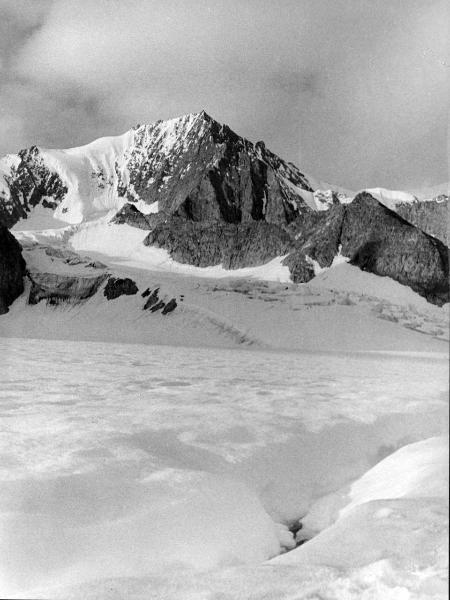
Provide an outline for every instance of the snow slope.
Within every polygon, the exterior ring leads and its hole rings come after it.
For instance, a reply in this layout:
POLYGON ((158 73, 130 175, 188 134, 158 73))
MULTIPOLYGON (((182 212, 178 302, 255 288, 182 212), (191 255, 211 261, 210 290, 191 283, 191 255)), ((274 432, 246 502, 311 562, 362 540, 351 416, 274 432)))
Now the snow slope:
POLYGON ((85 266, 80 269, 45 254, 44 248, 48 246, 81 254, 104 264, 110 274, 133 279, 142 293, 149 286, 153 289, 160 287, 165 298, 177 298, 178 308, 168 319, 142 312, 143 301, 140 295, 124 297, 108 303, 101 292, 83 305, 50 309, 43 303, 31 307, 26 304, 27 291, 11 308, 10 313, 0 321, 0 334, 10 336, 23 335, 42 338, 100 340, 165 344, 224 346, 242 343, 277 349, 410 351, 421 352, 447 352, 448 328, 448 310, 431 305, 410 289, 391 280, 364 272, 346 263, 344 257, 337 257, 330 269, 316 269, 317 276, 307 284, 291 285, 288 268, 281 264, 284 257, 279 257, 262 266, 228 271, 219 266, 202 268, 176 263, 165 250, 142 245, 147 232, 127 225, 111 224, 107 216, 77 225, 40 231, 14 231, 15 236, 24 246, 24 256, 31 270, 79 275, 87 272, 85 266))
POLYGON ((6 339, 0 340, 4 371, 0 406, 2 459, 0 473, 0 588, 4 597, 128 599, 251 598, 255 600, 323 597, 342 600, 400 598, 445 598, 445 499, 436 483, 444 484, 445 453, 446 415, 446 360, 369 355, 262 353, 94 343, 6 339), (328 526, 312 540, 279 558, 269 558, 292 545, 292 536, 281 523, 306 522, 322 499, 345 490, 348 512, 335 513, 328 526), (401 471, 403 483, 391 485, 401 471))
POLYGON ((289 554, 276 558, 272 562, 284 565, 314 565, 341 568, 366 567, 366 573, 370 573, 379 586, 386 578, 397 585, 398 597, 410 598, 408 587, 418 587, 418 597, 444 597, 448 564, 446 549, 448 534, 448 473, 449 465, 447 437, 435 437, 404 446, 386 458, 345 489, 322 499, 312 506, 302 521, 304 529, 300 530, 300 538, 313 535, 314 530, 321 532, 289 554), (406 573, 411 573, 405 586, 406 573))

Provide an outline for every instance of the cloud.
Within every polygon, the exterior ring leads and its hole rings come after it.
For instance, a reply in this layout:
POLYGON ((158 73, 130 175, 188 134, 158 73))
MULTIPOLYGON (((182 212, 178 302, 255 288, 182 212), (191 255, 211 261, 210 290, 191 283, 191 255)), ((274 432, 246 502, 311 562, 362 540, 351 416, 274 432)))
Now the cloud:
MULTIPOLYGON (((3 117, 15 122, 23 142, 64 146, 85 143, 100 135, 120 133, 137 122, 147 122, 205 108, 213 116, 253 140, 264 139, 269 147, 315 175, 353 188, 365 185, 419 185, 426 180, 440 181, 446 178, 445 146, 447 70, 435 57, 443 57, 446 50, 446 1, 392 0, 388 3, 377 3, 372 0, 195 0, 65 0, 16 2, 0 0, 0 8, 16 25, 10 29, 7 57, 7 83, 0 90, 3 117)), ((6 149, 8 142, 0 139, 6 149)))

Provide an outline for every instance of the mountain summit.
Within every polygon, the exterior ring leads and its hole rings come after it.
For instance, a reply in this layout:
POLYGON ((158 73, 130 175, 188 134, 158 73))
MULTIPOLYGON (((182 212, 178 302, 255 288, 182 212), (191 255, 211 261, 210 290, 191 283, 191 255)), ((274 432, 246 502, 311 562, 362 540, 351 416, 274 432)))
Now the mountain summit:
POLYGON ((35 147, 20 151, 17 156, 8 156, 0 162, 0 220, 11 226, 38 204, 54 209, 54 217, 68 223, 77 223, 102 210, 119 209, 125 200, 132 203, 139 203, 145 212, 156 211, 147 207, 158 201, 158 210, 168 214, 180 213, 195 221, 216 220, 231 223, 254 220, 288 224, 299 214, 304 206, 316 207, 322 203, 314 199, 312 183, 296 167, 267 150, 262 142, 254 144, 234 133, 228 126, 220 124, 203 111, 164 121, 158 121, 149 125, 139 125, 121 136, 102 138, 82 147, 65 150, 48 150, 35 147))
POLYGON ((263 142, 252 143, 201 111, 165 121, 136 126, 121 136, 102 138, 84 146, 65 150, 46 150, 35 146, 0 160, 0 222, 10 228, 24 222, 20 229, 56 228, 107 218, 110 222, 149 231, 143 245, 163 248, 176 261, 200 267, 219 265, 226 269, 259 266, 281 256, 294 282, 306 282, 338 260, 345 260, 378 275, 391 277, 438 304, 448 301, 448 258, 442 212, 447 206, 448 198, 419 203, 410 193, 392 192, 378 188, 352 196, 337 188, 328 189, 267 149, 263 142), (37 216, 46 218, 45 225, 36 226, 33 221, 37 216))

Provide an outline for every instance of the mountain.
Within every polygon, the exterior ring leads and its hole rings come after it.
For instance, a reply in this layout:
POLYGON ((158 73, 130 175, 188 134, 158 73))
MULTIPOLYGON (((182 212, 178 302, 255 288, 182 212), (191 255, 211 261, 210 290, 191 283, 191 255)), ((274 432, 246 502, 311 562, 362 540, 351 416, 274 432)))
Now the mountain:
MULTIPOLYGON (((82 259, 70 257, 70 251, 83 250, 123 257, 127 248, 144 257, 147 249, 162 252, 177 264, 203 268, 218 267, 229 270, 257 268, 277 260, 293 283, 306 283, 340 262, 347 262, 365 271, 390 278, 409 287, 432 303, 441 305, 449 301, 448 278, 448 251, 441 212, 448 204, 448 196, 424 202, 405 192, 392 192, 378 188, 354 195, 336 186, 325 186, 268 150, 263 142, 251 143, 203 112, 137 127, 120 136, 100 139, 82 147, 65 150, 46 150, 35 146, 0 160, 0 223, 10 228, 23 243, 25 231, 53 231, 52 242, 44 252, 54 252, 55 242, 65 264, 82 259)), ((43 279, 34 270, 32 301, 65 299, 73 293, 80 300, 96 293, 106 278, 93 282, 61 281, 62 274, 43 279), (92 292, 84 297, 85 287, 92 292)), ((3 292, 3 304, 7 307, 20 292, 17 286, 14 291, 3 292)), ((16 266, 7 266, 11 272, 5 280, 13 279, 16 266)))
POLYGON ((84 147, 65 150, 46 150, 33 147, 3 160, 0 167, 4 183, 0 190, 1 208, 0 219, 9 226, 26 216, 37 205, 53 209, 55 218, 68 223, 77 223, 102 211, 120 208, 125 200, 134 204, 145 213, 155 212, 181 215, 192 220, 219 220, 232 223, 249 220, 266 220, 273 223, 288 223, 308 204, 315 208, 313 191, 306 177, 293 165, 285 162, 267 150, 262 143, 254 145, 218 123, 203 112, 149 125, 137 126, 122 136, 100 139, 84 147))
POLYGON ((442 185, 434 189, 429 190, 421 201, 417 196, 407 192, 387 190, 382 188, 369 189, 367 191, 387 207, 396 212, 406 220, 431 235, 441 240, 445 245, 449 246, 448 216, 449 202, 449 186, 442 185))

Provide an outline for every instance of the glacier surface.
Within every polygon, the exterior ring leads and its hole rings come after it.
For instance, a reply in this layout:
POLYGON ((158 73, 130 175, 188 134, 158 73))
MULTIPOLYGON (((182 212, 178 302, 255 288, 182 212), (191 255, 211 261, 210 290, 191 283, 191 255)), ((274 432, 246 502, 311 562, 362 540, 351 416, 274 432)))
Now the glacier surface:
POLYGON ((72 341, 10 339, 0 339, 4 377, 1 391, 0 590, 6 597, 127 599, 254 598, 381 598, 444 598, 445 518, 442 489, 445 448, 438 438, 446 433, 447 362, 436 357, 353 353, 299 353, 196 349, 72 341), (287 527, 300 520, 316 537, 292 551, 293 536, 287 527), (403 472, 405 482, 392 483, 403 472), (401 550, 411 548, 402 561, 401 550))

